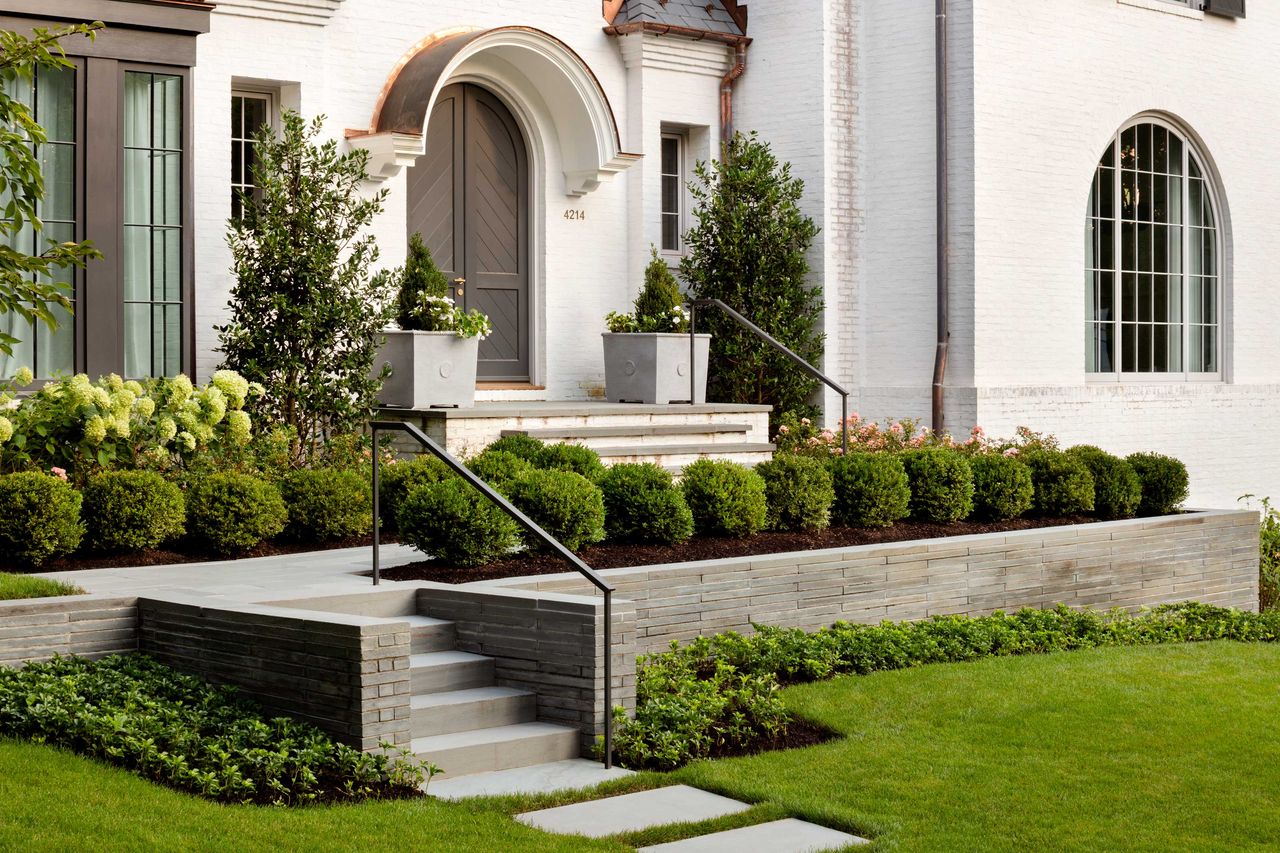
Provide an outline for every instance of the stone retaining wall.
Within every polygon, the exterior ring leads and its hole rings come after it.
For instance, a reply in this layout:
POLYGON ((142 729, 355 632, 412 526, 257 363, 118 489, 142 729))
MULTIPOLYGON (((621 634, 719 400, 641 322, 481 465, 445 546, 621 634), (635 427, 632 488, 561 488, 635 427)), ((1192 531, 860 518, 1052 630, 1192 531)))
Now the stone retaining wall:
MULTIPOLYGON (((815 630, 839 620, 870 624, 884 620, 918 620, 941 614, 981 615, 992 611, 1065 604, 1075 607, 1134 609, 1161 603, 1194 600, 1255 611, 1258 605, 1259 518, 1253 511, 1205 511, 1173 516, 918 541, 606 571, 602 574, 619 588, 616 597, 634 601, 638 653, 663 651, 671 642, 729 630, 750 631, 753 623, 815 630)), ((577 574, 520 578, 491 582, 485 586, 545 592, 580 592, 586 585, 577 574)))
POLYGON ((230 605, 208 606, 197 601, 139 599, 140 649, 175 668, 215 681, 234 684, 268 709, 312 722, 336 738, 364 750, 376 749, 381 741, 407 746, 410 740, 409 624, 384 618, 314 612, 264 605, 230 605))
POLYGON ((99 595, 77 595, 0 602, 0 665, 19 666, 28 661, 44 661, 56 655, 77 655, 96 658, 112 654, 136 651, 138 638, 137 598, 99 595))

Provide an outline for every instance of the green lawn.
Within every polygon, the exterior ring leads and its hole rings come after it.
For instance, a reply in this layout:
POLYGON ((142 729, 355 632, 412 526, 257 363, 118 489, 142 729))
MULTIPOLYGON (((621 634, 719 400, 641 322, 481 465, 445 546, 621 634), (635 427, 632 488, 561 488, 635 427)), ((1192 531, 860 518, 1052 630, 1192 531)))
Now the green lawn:
POLYGON ((932 666, 808 685, 785 691, 788 706, 837 730, 846 737, 817 748, 691 765, 675 775, 683 781, 751 800, 767 800, 795 814, 874 837, 879 850, 921 851, 966 850, 1248 851, 1280 847, 1280 646, 1221 642, 1137 648, 1118 648, 932 666))
POLYGON ((82 594, 84 590, 75 586, 50 579, 6 572, 0 572, 0 601, 8 600, 82 594))

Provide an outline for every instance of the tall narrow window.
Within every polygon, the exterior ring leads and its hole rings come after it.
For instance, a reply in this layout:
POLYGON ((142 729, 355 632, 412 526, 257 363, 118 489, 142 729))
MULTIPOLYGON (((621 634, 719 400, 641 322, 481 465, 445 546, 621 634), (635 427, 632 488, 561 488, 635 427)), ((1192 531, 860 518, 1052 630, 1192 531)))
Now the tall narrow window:
POLYGON ((183 78, 176 75, 130 71, 125 74, 124 111, 124 368, 129 377, 170 376, 182 370, 183 190, 183 78))
POLYGON ((272 120, 272 96, 263 93, 233 92, 231 99, 231 206, 232 218, 239 219, 242 213, 242 197, 253 195, 255 190, 252 171, 255 162, 254 135, 272 120))
MULTIPOLYGON (((9 96, 26 104, 36 122, 44 128, 47 141, 35 150, 45 182, 45 197, 37 203, 37 213, 43 223, 43 230, 38 233, 28 224, 8 237, 9 248, 33 255, 42 254, 51 242, 75 241, 77 228, 76 70, 39 68, 32 80, 8 79, 3 84, 9 96)), ((0 315, 0 328, 18 340, 11 356, 0 355, 0 376, 10 377, 21 367, 29 367, 37 377, 46 378, 75 372, 75 327, 72 313, 56 305, 52 310, 59 324, 56 332, 41 323, 30 324, 17 315, 0 315)), ((72 270, 58 270, 50 281, 74 279, 72 270)), ((67 294, 75 305, 73 292, 67 294)))
POLYGON ((661 141, 661 249, 667 252, 679 252, 683 250, 682 238, 684 211, 683 196, 683 177, 684 137, 674 134, 663 134, 661 141))
POLYGON ((1089 204, 1086 246, 1086 370, 1092 374, 1210 377, 1220 374, 1220 244, 1213 190, 1202 161, 1189 140, 1167 123, 1146 118, 1123 129, 1113 140, 1096 171, 1089 204))

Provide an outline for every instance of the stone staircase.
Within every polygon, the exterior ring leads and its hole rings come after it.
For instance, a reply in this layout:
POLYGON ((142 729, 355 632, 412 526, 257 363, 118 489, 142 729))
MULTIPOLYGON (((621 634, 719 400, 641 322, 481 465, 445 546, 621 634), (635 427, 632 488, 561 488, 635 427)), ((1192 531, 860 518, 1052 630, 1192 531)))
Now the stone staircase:
POLYGON ((578 757, 580 734, 573 728, 536 721, 536 697, 532 692, 495 685, 493 658, 455 650, 454 623, 425 616, 399 616, 395 619, 409 622, 411 634, 410 660, 412 753, 444 769, 445 778, 536 765, 578 757))

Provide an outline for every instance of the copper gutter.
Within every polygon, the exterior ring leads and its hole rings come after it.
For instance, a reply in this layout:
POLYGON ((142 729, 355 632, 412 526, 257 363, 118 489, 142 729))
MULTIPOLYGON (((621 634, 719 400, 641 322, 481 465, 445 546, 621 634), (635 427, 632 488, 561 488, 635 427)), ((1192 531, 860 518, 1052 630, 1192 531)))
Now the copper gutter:
POLYGON ((733 106, 734 84, 746 71, 746 63, 747 43, 739 41, 735 46, 735 64, 722 79, 720 92, 721 134, 722 146, 726 153, 733 138, 733 106))
POLYGON ((745 45, 750 43, 751 39, 744 35, 716 32, 649 21, 641 21, 614 26, 605 26, 604 31, 607 35, 620 36, 643 32, 647 32, 659 35, 670 35, 688 38, 696 41, 707 40, 732 45, 745 45))

